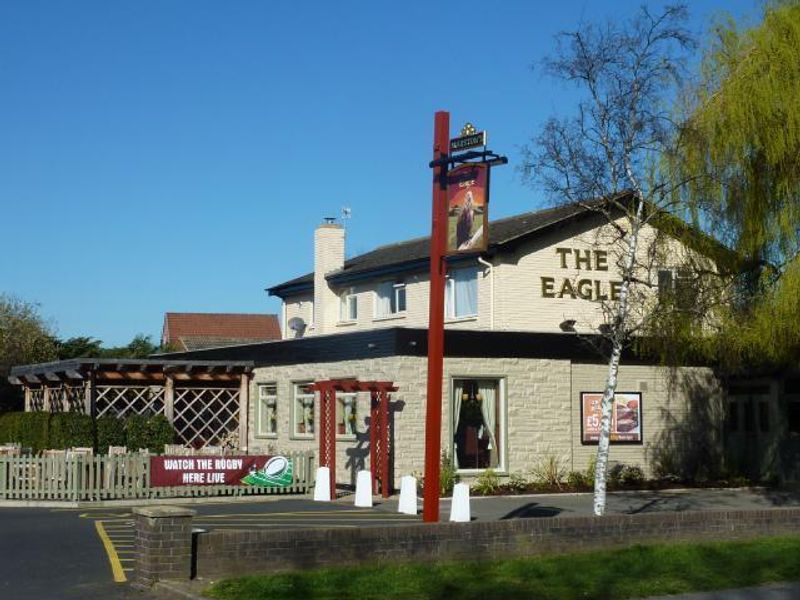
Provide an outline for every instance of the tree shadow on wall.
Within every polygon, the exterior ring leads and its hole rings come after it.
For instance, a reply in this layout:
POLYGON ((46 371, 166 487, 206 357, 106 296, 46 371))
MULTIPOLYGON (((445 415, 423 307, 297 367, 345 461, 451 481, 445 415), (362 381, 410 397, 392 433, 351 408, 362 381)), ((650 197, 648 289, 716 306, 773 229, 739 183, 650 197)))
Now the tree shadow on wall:
POLYGON ((695 481, 700 482, 719 478, 725 473, 724 443, 722 432, 724 413, 721 390, 713 373, 703 370, 685 370, 679 374, 678 369, 671 369, 667 381, 666 405, 658 409, 662 428, 647 446, 648 461, 657 477, 675 477, 683 481, 695 481))

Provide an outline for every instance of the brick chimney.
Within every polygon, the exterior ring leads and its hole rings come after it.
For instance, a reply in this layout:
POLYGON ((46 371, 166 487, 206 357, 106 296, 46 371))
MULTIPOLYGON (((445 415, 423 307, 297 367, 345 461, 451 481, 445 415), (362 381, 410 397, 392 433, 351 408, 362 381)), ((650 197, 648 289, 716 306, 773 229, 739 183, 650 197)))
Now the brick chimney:
POLYGON ((315 229, 314 248, 314 333, 318 334, 334 332, 336 323, 339 319, 339 295, 331 289, 325 277, 328 273, 344 268, 345 242, 345 232, 343 226, 330 219, 326 220, 315 229))

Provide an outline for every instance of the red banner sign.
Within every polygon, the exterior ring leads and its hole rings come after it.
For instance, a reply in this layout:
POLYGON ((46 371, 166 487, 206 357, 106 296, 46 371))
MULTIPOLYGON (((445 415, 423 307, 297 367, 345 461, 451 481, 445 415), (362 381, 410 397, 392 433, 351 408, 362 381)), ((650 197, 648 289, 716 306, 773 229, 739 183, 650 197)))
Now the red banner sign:
POLYGON ((488 223, 489 167, 482 163, 461 165, 448 173, 448 223, 447 254, 484 251, 487 247, 489 234, 488 223))
MULTIPOLYGON (((642 432, 641 393, 623 393, 615 393, 612 408, 610 443, 642 443, 642 432)), ((599 441, 600 431, 602 393, 584 392, 581 397, 582 444, 595 444, 599 441)))
POLYGON ((155 456, 150 459, 151 474, 149 479, 153 487, 171 486, 204 485, 246 485, 242 480, 251 474, 263 471, 270 457, 265 455, 255 456, 155 456))

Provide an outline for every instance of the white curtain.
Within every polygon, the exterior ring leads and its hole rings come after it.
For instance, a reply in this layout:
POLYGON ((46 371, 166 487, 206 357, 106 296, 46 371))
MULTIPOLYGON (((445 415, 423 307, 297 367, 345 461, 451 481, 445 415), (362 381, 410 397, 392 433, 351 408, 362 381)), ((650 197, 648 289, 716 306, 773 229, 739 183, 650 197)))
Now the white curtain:
POLYGON ((393 284, 390 282, 378 284, 376 292, 376 317, 383 317, 391 315, 391 300, 394 290, 393 284))
POLYGON ((453 428, 452 432, 453 436, 453 466, 458 469, 457 447, 457 443, 455 442, 455 438, 458 428, 462 403, 463 387, 463 383, 459 380, 454 380, 453 416, 453 428))
POLYGON ((482 402, 480 402, 481 410, 485 427, 488 431, 489 435, 489 443, 488 448, 494 456, 499 456, 499 451, 495 434, 496 418, 497 396, 497 382, 493 380, 478 380, 478 391, 482 397, 482 402))
POLYGON ((455 317, 469 316, 477 314, 477 269, 473 268, 453 270, 453 277, 455 292, 455 317))

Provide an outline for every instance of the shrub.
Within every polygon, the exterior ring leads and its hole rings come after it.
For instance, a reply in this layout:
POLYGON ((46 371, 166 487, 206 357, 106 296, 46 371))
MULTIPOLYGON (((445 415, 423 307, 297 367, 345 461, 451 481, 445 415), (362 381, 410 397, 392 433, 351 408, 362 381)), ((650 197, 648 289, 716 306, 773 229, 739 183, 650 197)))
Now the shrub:
POLYGON ((100 454, 107 454, 109 446, 126 446, 125 421, 112 416, 103 416, 96 419, 97 437, 97 449, 100 454))
POLYGON ((568 486, 575 490, 583 490, 590 489, 594 486, 590 484, 589 479, 586 473, 579 471, 572 471, 568 473, 566 480, 568 486))
POLYGON ((561 488, 565 475, 565 469, 561 463, 560 459, 554 455, 548 455, 532 470, 532 474, 537 483, 543 484, 549 487, 561 488))
POLYGON ((529 487, 529 483, 522 473, 517 472, 510 475, 507 483, 503 487, 511 493, 519 493, 527 491, 529 487))
POLYGON ((440 467, 440 496, 451 496, 455 484, 459 482, 460 478, 458 474, 451 458, 446 451, 443 451, 441 456, 440 467))
POLYGON ((619 483, 624 486, 640 486, 645 480, 644 472, 640 466, 636 465, 627 465, 622 468, 619 477, 619 483))
POLYGON ((72 412, 70 413, 56 413, 51 415, 48 430, 48 448, 61 449, 75 447, 94 447, 94 439, 92 416, 72 412))
POLYGON ((135 451, 142 448, 149 448, 148 423, 148 418, 142 415, 135 414, 127 417, 125 421, 125 431, 126 445, 129 451, 135 451))
POLYGON ((476 481, 472 489, 477 493, 481 495, 491 495, 497 492, 500 487, 500 481, 498 476, 493 469, 489 468, 482 472, 476 481))
POLYGON ((175 431, 173 426, 165 416, 161 415, 153 415, 147 422, 146 430, 147 436, 147 448, 152 452, 159 453, 163 453, 165 444, 170 444, 174 442, 175 436, 175 431))

